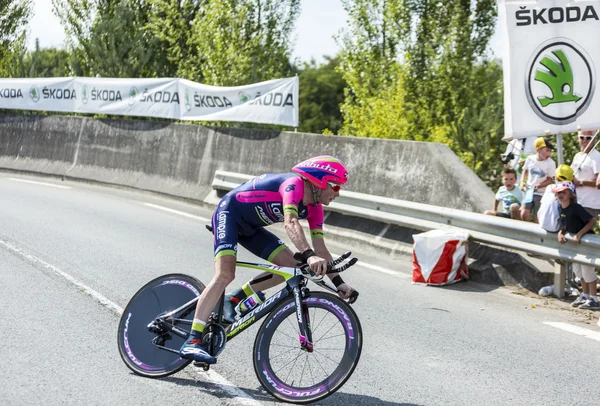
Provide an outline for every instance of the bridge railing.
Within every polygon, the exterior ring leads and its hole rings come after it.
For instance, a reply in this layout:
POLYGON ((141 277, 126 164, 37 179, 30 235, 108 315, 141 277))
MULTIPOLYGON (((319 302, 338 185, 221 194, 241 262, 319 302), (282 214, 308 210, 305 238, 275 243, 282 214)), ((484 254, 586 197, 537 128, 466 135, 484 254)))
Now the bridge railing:
MULTIPOLYGON (((583 237, 579 245, 569 241, 565 244, 560 244, 557 239, 557 234, 545 231, 538 224, 508 219, 454 209, 341 190, 340 196, 324 209, 334 212, 425 231, 436 229, 458 228, 468 231, 472 240, 492 245, 535 254, 546 258, 562 260, 555 265, 554 292, 561 297, 565 290, 566 263, 573 262, 600 267, 600 236, 588 234, 583 237)), ((228 191, 254 177, 249 175, 217 170, 212 185, 213 189, 228 191)), ((566 236, 570 241, 573 236, 566 236)))

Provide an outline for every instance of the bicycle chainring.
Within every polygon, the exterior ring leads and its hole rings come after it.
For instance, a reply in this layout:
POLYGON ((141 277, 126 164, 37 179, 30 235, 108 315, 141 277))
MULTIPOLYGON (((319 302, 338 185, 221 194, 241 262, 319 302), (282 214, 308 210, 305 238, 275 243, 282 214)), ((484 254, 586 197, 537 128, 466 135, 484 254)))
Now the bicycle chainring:
POLYGON ((212 351, 211 355, 218 356, 223 350, 226 344, 227 340, 225 329, 221 325, 214 323, 208 323, 205 328, 206 333, 203 337, 203 342, 207 343, 209 350, 212 346, 212 351))

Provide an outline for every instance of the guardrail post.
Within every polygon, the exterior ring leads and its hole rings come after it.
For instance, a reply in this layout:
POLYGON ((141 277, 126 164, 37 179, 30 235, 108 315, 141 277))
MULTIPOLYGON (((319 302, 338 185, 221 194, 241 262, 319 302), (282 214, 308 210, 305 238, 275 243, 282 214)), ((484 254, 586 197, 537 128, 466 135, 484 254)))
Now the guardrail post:
POLYGON ((562 261, 555 261, 554 270, 554 283, 553 287, 554 293, 558 298, 562 298, 565 294, 566 268, 567 264, 562 261))

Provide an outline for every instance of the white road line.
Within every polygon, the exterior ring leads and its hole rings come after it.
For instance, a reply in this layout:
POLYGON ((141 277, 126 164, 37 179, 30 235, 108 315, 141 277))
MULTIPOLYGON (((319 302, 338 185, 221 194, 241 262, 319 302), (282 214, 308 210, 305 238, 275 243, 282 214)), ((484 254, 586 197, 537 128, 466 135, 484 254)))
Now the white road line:
MULTIPOLYGON (((35 256, 30 254, 6 241, 0 240, 0 245, 20 256, 28 261, 41 266, 53 272, 62 277, 107 308, 119 316, 123 313, 123 308, 114 303, 101 294, 58 268, 35 256)), ((235 402, 245 406, 259 406, 263 405, 242 390, 236 387, 225 378, 216 372, 211 370, 206 373, 200 372, 200 368, 195 368, 196 372, 204 377, 209 381, 220 386, 226 392, 230 394, 235 402)))
MULTIPOLYGON (((411 278, 412 276, 408 274, 396 271, 393 271, 389 269, 363 262, 362 263, 359 258, 359 261, 355 264, 359 266, 360 266, 380 272, 385 274, 395 276, 401 278, 411 278)), ((337 254, 331 253, 331 255, 335 258, 342 256, 337 254)))
POLYGON ((561 322, 544 322, 542 323, 566 331, 598 341, 600 341, 600 332, 593 331, 588 329, 561 322))
POLYGON ((44 261, 5 241, 0 240, 0 244, 18 255, 33 263, 41 266, 57 274, 76 286, 88 295, 115 313, 120 316, 123 311, 121 307, 115 304, 99 293, 86 285, 80 282, 71 276, 52 265, 44 261))
POLYGON ((16 178, 7 178, 10 180, 20 182, 28 183, 46 186, 58 188, 63 189, 71 189, 71 187, 70 186, 66 186, 49 183, 42 182, 29 180, 16 178))
POLYGON ((393 271, 386 268, 381 267, 362 262, 360 262, 360 261, 356 264, 376 271, 386 274, 402 278, 410 278, 413 277, 409 274, 404 273, 397 271, 393 271))
POLYGON ((212 370, 204 372, 202 369, 195 367, 196 372, 200 375, 217 384, 225 391, 231 395, 236 402, 242 405, 247 406, 260 406, 263 404, 258 401, 254 399, 249 395, 228 381, 222 376, 212 370))
POLYGON ((193 215, 188 213, 176 210, 161 206, 149 203, 142 203, 146 206, 172 213, 186 217, 195 219, 204 222, 211 222, 211 220, 207 218, 202 217, 193 215))

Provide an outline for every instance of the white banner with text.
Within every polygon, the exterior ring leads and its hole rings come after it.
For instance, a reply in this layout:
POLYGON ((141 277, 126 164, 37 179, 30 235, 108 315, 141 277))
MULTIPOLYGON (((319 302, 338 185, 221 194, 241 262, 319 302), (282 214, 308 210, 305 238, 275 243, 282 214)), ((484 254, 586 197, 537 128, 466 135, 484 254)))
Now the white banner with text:
POLYGON ((505 138, 521 138, 577 131, 579 129, 589 129, 600 128, 600 95, 595 94, 600 57, 600 0, 501 0, 499 4, 500 24, 505 32, 503 62, 504 74, 505 138))
POLYGON ((250 85, 234 87, 219 87, 205 85, 182 79, 130 79, 74 77, 72 78, 36 78, 0 79, 0 108, 13 109, 138 116, 200 121, 232 121, 282 125, 298 127, 299 77, 272 80, 250 85))

